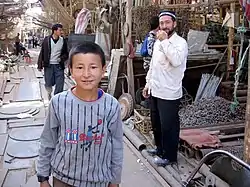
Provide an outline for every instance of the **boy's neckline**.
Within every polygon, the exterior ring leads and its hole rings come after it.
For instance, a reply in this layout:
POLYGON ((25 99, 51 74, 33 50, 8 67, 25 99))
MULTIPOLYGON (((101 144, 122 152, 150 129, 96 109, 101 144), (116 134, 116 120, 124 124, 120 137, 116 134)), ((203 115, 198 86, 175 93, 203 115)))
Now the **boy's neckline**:
POLYGON ((104 91, 100 88, 98 88, 98 95, 97 99, 89 101, 81 99, 81 98, 76 95, 73 91, 75 88, 75 86, 73 86, 70 90, 71 94, 78 99, 83 102, 90 103, 92 103, 98 101, 103 97, 104 93, 104 91))

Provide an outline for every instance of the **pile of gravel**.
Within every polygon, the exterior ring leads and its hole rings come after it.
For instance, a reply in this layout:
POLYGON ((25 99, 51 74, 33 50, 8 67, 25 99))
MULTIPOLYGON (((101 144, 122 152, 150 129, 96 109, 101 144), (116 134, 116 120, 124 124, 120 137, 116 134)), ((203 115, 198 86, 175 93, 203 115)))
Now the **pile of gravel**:
POLYGON ((180 118, 180 122, 182 127, 196 126, 213 125, 220 123, 235 122, 237 122, 245 119, 245 109, 238 107, 236 109, 233 113, 230 109, 230 107, 231 103, 223 98, 219 97, 216 97, 212 99, 202 99, 197 102, 195 102, 191 105, 188 105, 180 110, 179 112, 180 118))

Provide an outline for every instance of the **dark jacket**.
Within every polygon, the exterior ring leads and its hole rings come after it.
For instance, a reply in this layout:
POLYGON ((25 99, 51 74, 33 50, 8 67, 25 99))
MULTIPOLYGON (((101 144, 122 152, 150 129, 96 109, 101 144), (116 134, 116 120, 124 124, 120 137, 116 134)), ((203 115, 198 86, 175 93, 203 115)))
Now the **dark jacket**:
MULTIPOLYGON (((51 44, 50 40, 52 36, 51 35, 46 37, 45 37, 42 44, 38 60, 38 69, 41 69, 45 67, 49 67, 50 65, 51 46, 51 44)), ((63 47, 62 47, 60 59, 61 59, 60 63, 59 63, 64 70, 65 67, 65 63, 68 58, 68 56, 67 43, 65 39, 64 40, 63 47)))

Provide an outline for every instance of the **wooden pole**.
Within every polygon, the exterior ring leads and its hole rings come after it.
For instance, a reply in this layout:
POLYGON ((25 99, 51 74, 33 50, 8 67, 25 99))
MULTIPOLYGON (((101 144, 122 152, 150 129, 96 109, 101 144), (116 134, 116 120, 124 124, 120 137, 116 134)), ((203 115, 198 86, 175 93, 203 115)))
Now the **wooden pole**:
MULTIPOLYGON (((128 26, 128 35, 126 37, 126 41, 124 42, 132 44, 132 12, 133 0, 127 0, 126 7, 126 22, 128 26)), ((133 65, 133 59, 127 57, 127 69, 128 83, 129 91, 134 101, 135 99, 134 80, 133 65)))
MULTIPOLYGON (((177 8, 178 9, 187 8, 191 8, 208 7, 209 3, 207 2, 198 2, 200 3, 190 4, 174 4, 160 5, 161 8, 168 9, 173 9, 177 8)), ((219 5, 224 6, 222 5, 233 3, 239 3, 239 1, 235 0, 217 0, 213 2, 213 4, 214 6, 219 5)))
POLYGON ((70 15, 73 16, 73 11, 72 4, 72 0, 70 0, 70 15))
POLYGON ((64 7, 66 10, 67 6, 67 0, 64 0, 64 7))
MULTIPOLYGON (((73 16, 73 9, 72 4, 72 0, 69 0, 70 8, 70 15, 73 16)), ((70 23, 69 28, 69 32, 68 33, 72 32, 71 31, 71 29, 72 25, 70 23)))
MULTIPOLYGON (((229 77, 230 66, 232 54, 233 47, 234 35, 234 28, 230 27, 229 29, 228 38, 228 51, 227 66, 227 72, 226 79, 230 78, 229 77)), ((235 3, 231 3, 230 6, 230 12, 233 14, 230 14, 234 16, 235 10, 235 3)))
MULTIPOLYGON (((248 62, 248 81, 247 98, 246 117, 245 132, 244 141, 244 150, 243 154, 245 163, 246 161, 249 165, 250 163, 250 51, 249 49, 248 62)), ((248 40, 249 41, 250 43, 250 40, 248 40)))

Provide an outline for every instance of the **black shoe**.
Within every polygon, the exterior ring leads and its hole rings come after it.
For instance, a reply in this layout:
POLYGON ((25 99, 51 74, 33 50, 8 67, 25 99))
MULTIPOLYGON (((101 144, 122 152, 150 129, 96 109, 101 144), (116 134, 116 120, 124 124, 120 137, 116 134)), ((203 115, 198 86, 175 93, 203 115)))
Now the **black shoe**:
POLYGON ((153 155, 157 155, 158 152, 157 149, 148 149, 147 151, 149 154, 155 156, 153 155))
POLYGON ((156 155, 160 157, 162 156, 162 153, 157 149, 148 149, 147 151, 151 156, 155 156, 156 155))
POLYGON ((168 159, 164 159, 156 157, 155 159, 154 157, 154 164, 156 164, 158 166, 164 167, 168 165, 174 164, 174 162, 170 162, 168 159))

